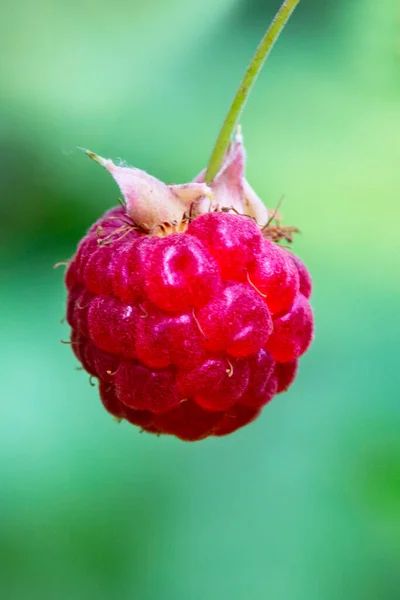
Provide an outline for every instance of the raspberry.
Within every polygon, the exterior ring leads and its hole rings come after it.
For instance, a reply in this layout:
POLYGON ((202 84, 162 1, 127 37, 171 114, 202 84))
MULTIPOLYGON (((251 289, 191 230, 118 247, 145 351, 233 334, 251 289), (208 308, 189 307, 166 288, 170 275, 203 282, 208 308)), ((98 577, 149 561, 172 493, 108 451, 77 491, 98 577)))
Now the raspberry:
POLYGON ((150 433, 173 435, 188 441, 229 434, 254 420, 275 395, 287 390, 295 379, 299 358, 309 348, 313 333, 313 318, 310 304, 311 280, 305 265, 289 251, 270 239, 268 213, 243 176, 244 152, 240 137, 227 154, 221 170, 209 187, 200 180, 180 186, 168 186, 139 170, 115 166, 112 162, 96 157, 112 174, 124 195, 126 206, 111 209, 89 229, 68 266, 65 281, 68 292, 67 319, 70 326, 72 349, 86 371, 98 379, 101 400, 106 410, 118 419, 123 419, 150 433))

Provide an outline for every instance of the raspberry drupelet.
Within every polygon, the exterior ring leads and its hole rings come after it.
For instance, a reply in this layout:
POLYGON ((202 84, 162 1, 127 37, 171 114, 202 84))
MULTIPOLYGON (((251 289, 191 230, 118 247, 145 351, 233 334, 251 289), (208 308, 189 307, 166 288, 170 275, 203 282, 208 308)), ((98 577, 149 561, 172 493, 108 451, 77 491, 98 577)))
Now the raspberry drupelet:
POLYGON ((204 172, 189 184, 169 186, 138 169, 120 167, 87 151, 89 156, 104 166, 116 180, 124 197, 124 205, 111 209, 89 229, 68 266, 65 282, 68 292, 67 319, 71 329, 71 347, 85 370, 99 381, 100 397, 106 410, 119 419, 124 419, 149 433, 173 435, 188 441, 229 434, 254 420, 274 396, 288 389, 296 376, 299 358, 309 348, 313 334, 313 318, 309 300, 311 293, 311 278, 304 264, 287 249, 273 240, 269 213, 244 177, 245 152, 239 132, 227 151, 221 169, 210 184, 204 183, 204 172))

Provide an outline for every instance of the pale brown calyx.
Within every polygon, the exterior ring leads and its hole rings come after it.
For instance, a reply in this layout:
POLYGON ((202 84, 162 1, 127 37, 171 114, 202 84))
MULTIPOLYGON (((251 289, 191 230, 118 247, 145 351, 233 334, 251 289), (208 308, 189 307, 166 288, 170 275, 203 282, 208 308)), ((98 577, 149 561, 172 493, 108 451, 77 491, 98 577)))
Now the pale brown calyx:
POLYGON ((244 175, 246 156, 240 127, 238 127, 235 139, 229 146, 221 168, 212 182, 208 186, 204 181, 205 169, 191 182, 174 185, 168 185, 140 169, 116 165, 112 160, 104 158, 88 150, 84 150, 88 156, 108 170, 118 185, 124 198, 127 214, 138 227, 151 234, 162 236, 172 233, 180 233, 184 231, 189 220, 211 211, 230 211, 252 218, 262 228, 269 226, 269 215, 268 210, 246 179, 244 175))
POLYGON ((124 198, 127 213, 134 223, 150 230, 155 227, 159 227, 163 223, 180 223, 183 219, 185 214, 190 211, 191 207, 205 197, 211 198, 212 191, 205 183, 195 182, 179 185, 168 185, 156 178, 139 169, 134 168, 117 166, 112 160, 101 157, 91 151, 85 150, 86 154, 108 170, 118 185, 124 198))
MULTIPOLYGON (((213 180, 209 185, 212 191, 212 201, 208 203, 208 210, 219 210, 234 209, 238 214, 242 214, 251 217, 262 227, 266 225, 269 217, 268 210, 262 201, 247 181, 244 175, 246 159, 246 154, 243 142, 243 138, 240 125, 238 127, 235 139, 229 146, 221 168, 213 180)), ((203 214, 206 210, 206 201, 204 200, 195 206, 195 214, 203 214)), ((206 171, 204 169, 194 180, 200 182, 204 181, 206 171)))

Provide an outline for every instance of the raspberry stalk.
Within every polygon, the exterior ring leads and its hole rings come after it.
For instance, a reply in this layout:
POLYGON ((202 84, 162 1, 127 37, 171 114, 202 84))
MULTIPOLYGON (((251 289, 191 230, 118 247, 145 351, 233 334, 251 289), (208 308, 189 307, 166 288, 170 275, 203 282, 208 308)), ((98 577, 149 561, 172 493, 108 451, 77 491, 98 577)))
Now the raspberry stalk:
POLYGON ((238 120, 247 100, 253 85, 265 61, 283 29, 300 0, 285 0, 282 5, 258 47, 254 56, 244 75, 221 129, 211 156, 205 175, 205 183, 211 183, 221 168, 229 143, 238 120))

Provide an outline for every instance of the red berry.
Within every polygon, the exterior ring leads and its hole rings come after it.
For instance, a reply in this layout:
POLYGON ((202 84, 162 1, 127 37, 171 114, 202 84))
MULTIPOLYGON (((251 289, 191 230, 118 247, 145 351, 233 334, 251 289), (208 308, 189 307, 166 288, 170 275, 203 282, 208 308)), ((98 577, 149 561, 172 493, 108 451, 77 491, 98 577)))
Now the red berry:
POLYGON ((123 419, 150 433, 172 435, 188 441, 229 434, 254 420, 275 395, 288 389, 295 379, 299 358, 309 347, 313 334, 313 315, 308 299, 311 294, 311 277, 301 260, 271 240, 285 229, 270 226, 267 210, 243 177, 244 151, 239 138, 225 158, 223 167, 209 187, 200 180, 180 186, 168 186, 139 170, 115 166, 112 162, 96 157, 113 175, 124 194, 127 208, 119 207, 110 210, 89 229, 68 266, 65 281, 68 292, 67 320, 71 328, 71 343, 74 354, 88 373, 99 380, 100 397, 105 409, 118 419, 123 419))

